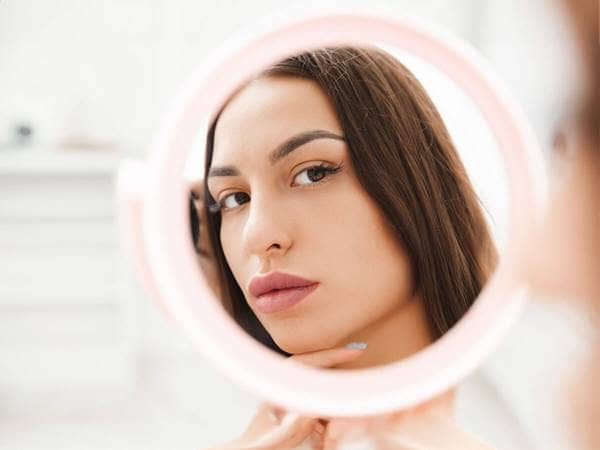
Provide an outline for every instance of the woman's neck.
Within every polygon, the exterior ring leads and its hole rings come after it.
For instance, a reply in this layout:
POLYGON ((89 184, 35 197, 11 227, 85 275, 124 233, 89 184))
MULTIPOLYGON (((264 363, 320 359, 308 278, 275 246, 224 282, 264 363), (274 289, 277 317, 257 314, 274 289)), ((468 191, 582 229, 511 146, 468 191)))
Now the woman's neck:
POLYGON ((350 342, 366 342, 369 346, 359 358, 350 362, 336 366, 337 369, 365 368, 392 363, 407 357, 423 349, 433 342, 434 338, 429 330, 427 316, 423 302, 419 296, 415 295, 409 302, 404 303, 387 315, 347 338, 343 344, 350 342))

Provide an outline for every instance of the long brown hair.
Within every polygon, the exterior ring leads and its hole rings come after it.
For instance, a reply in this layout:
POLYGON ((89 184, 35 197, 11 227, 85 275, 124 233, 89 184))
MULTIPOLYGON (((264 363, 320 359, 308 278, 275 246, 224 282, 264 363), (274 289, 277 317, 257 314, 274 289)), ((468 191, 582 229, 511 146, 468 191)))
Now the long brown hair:
MULTIPOLYGON (((497 260, 497 254, 478 200, 443 122, 434 105, 421 85, 408 69, 389 54, 373 47, 332 47, 308 51, 277 63, 259 75, 265 77, 286 76, 299 77, 316 82, 331 101, 341 125, 352 163, 362 187, 380 208, 410 259, 417 288, 423 299, 431 331, 436 339, 451 328, 465 313, 476 299, 497 260)), ((205 184, 212 160, 217 115, 209 129, 206 148, 204 203, 209 240, 218 270, 222 300, 239 325, 264 344, 282 353, 250 309, 226 261, 220 241, 221 214, 209 212, 210 205, 215 203, 205 184)))

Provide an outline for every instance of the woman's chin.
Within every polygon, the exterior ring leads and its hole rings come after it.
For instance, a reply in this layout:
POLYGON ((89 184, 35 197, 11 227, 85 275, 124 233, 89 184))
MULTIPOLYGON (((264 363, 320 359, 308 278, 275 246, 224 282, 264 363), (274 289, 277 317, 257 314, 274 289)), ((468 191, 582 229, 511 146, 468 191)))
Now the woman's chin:
POLYGON ((294 355, 314 352, 331 348, 337 346, 333 340, 331 345, 324 344, 324 340, 314 336, 302 336, 302 339, 298 339, 298 335, 292 335, 280 336, 272 335, 273 339, 280 349, 290 354, 294 355))
POLYGON ((313 346, 309 345, 305 342, 298 342, 297 339, 289 339, 278 340, 276 339, 275 341, 279 348, 280 348, 287 353, 293 355, 307 353, 319 350, 313 346))

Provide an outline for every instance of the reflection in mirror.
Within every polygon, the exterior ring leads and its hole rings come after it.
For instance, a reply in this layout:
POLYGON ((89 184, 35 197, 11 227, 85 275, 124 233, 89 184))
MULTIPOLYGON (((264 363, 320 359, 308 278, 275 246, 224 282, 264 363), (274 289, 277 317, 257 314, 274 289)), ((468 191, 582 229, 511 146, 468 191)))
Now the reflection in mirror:
MULTIPOLYGON (((193 186, 190 201, 191 223, 201 269, 231 317, 255 339, 284 356, 307 354, 350 344, 369 346, 359 357, 335 366, 339 368, 371 367, 398 361, 428 346, 455 325, 475 301, 497 263, 498 254, 482 198, 438 109, 413 73, 388 52, 374 46, 322 48, 286 58, 263 71, 231 95, 208 126, 203 178, 193 186)), ((460 125, 467 129, 475 125, 467 120, 460 125)))

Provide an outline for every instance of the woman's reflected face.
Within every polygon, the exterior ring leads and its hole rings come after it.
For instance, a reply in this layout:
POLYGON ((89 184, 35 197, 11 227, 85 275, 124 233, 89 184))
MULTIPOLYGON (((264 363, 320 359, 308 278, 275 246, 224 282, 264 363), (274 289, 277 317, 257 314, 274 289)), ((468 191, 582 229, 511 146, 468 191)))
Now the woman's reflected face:
POLYGON ((423 347, 430 340, 408 257, 375 203, 362 188, 356 176, 337 116, 327 97, 315 82, 297 77, 271 76, 253 80, 230 100, 220 116, 215 131, 213 156, 207 185, 212 196, 221 206, 220 238, 227 262, 250 307, 280 348, 290 353, 300 353, 328 348, 359 340, 368 341, 370 352, 374 345, 393 345, 386 341, 393 329, 396 351, 407 355, 423 347), (262 307, 249 288, 252 278, 274 271, 295 275, 318 283, 316 288, 301 301, 288 308, 274 312, 262 307))

